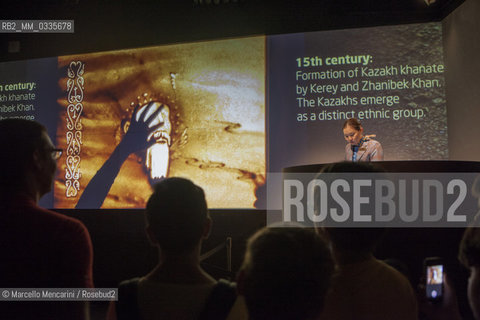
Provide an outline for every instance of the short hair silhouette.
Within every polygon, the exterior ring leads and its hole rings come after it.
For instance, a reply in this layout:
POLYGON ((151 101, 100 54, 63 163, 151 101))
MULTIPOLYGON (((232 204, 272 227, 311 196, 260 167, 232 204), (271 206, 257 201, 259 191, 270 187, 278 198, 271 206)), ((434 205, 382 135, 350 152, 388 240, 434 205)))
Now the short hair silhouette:
POLYGON ((480 218, 478 215, 470 226, 466 228, 461 240, 459 247, 459 252, 458 257, 460 261, 466 268, 475 267, 480 267, 480 218))
POLYGON ((208 215, 208 210, 203 189, 187 179, 176 177, 162 180, 154 186, 154 190, 147 203, 146 210, 146 219, 147 225, 153 233, 161 248, 165 253, 172 254, 181 254, 193 250, 202 237, 208 215))
POLYGON ((24 183, 23 178, 25 173, 24 171, 29 161, 32 161, 32 154, 44 143, 42 139, 42 134, 47 131, 43 125, 37 122, 28 120, 27 119, 2 119, 0 122, 0 175, 0 183, 2 187, 18 188, 23 187, 19 184, 24 183))
MULTIPOLYGON (((460 261, 464 266, 468 268, 473 267, 480 267, 480 212, 475 217, 473 222, 466 228, 461 240, 459 247, 459 252, 458 257, 460 261)), ((480 174, 475 179, 471 191, 474 197, 478 198, 480 207, 480 174)))
POLYGON ((319 315, 323 308, 323 304, 333 273, 333 260, 325 241, 311 229, 286 227, 284 228, 265 228, 259 231, 248 240, 247 248, 239 279, 242 293, 246 302, 250 319, 311 319, 319 315))
MULTIPOLYGON (((351 228, 331 227, 326 229, 328 233, 330 241, 335 245, 335 248, 343 252, 367 253, 373 251, 378 242, 379 242, 386 232, 386 228, 367 228, 369 227, 351 228)), ((323 173, 381 173, 385 171, 383 169, 370 163, 364 162, 346 162, 346 161, 328 165, 322 168, 320 175, 323 173)))

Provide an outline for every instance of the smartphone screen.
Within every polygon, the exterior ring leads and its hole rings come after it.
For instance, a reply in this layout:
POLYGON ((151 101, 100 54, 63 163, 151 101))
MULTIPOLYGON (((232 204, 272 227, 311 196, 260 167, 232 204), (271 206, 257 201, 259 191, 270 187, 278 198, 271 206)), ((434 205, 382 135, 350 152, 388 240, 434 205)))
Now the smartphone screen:
POLYGON ((443 292, 443 276, 444 268, 442 264, 435 264, 431 265, 426 265, 426 293, 427 299, 436 300, 441 299, 443 292))

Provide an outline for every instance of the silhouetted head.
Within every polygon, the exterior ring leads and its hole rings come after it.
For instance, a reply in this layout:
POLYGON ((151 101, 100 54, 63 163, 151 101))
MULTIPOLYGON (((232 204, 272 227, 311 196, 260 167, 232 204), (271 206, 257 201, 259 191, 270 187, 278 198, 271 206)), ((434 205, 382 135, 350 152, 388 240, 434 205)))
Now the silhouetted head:
POLYGON ((33 189, 40 196, 50 191, 55 173, 57 154, 44 126, 38 122, 21 119, 5 119, 0 121, 0 182, 2 190, 9 193, 14 193, 24 189, 28 186, 33 189))
MULTIPOLYGON (((337 228, 332 227, 323 229, 327 232, 329 241, 332 243, 335 250, 347 255, 364 256, 372 252, 377 244, 386 232, 386 228, 367 228, 363 227, 357 228, 337 228)), ((385 171, 373 164, 364 162, 340 162, 325 166, 321 171, 320 176, 324 173, 332 174, 335 173, 380 173, 385 171)))
POLYGON ((329 287, 333 270, 333 261, 326 244, 323 239, 310 228, 265 228, 259 231, 249 239, 243 264, 239 274, 238 283, 239 292, 245 297, 250 319, 313 319, 321 313, 325 296, 329 287))
POLYGON ((467 293, 470 306, 474 315, 475 319, 480 320, 480 222, 478 216, 473 226, 467 228, 460 243, 459 254, 459 260, 464 266, 470 270, 467 293))
POLYGON ((208 234, 210 226, 210 220, 208 216, 208 210, 203 189, 193 183, 189 180, 182 178, 174 177, 165 179, 159 182, 154 186, 154 190, 147 203, 146 210, 146 221, 147 227, 156 242, 164 253, 174 255, 190 252, 196 248, 202 239, 208 234))

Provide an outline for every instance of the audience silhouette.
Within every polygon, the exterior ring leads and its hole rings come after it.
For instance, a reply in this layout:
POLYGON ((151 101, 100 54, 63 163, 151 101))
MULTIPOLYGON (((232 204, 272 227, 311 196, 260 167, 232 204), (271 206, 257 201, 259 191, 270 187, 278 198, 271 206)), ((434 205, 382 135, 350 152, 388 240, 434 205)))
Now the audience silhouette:
MULTIPOLYGON (((359 320, 366 319, 371 320, 380 319, 399 320, 418 319, 416 296, 413 289, 406 277, 390 266, 374 257, 373 251, 385 232, 384 228, 319 228, 319 232, 324 233, 329 242, 336 265, 336 272, 329 292, 326 298, 324 311, 320 319, 336 320, 359 320)), ((323 169, 323 173, 368 172, 383 172, 372 164, 366 163, 343 162, 330 165, 323 169)))
MULTIPOLYGON (((38 207, 38 200, 51 190, 56 168, 56 161, 61 155, 61 150, 54 147, 44 126, 34 121, 18 119, 6 119, 0 121, 0 276, 0 288, 70 288, 93 287, 92 274, 93 253, 89 234, 85 226, 78 220, 38 207)), ((88 304, 84 302, 15 302, 0 302, 0 318, 6 319, 88 319, 88 304)))
POLYGON ((285 227, 281 228, 265 228, 260 230, 248 240, 244 261, 238 276, 238 283, 239 293, 244 297, 246 306, 248 310, 249 319, 293 319, 297 320, 308 319, 316 319, 322 310, 325 296, 330 284, 330 280, 333 273, 333 261, 325 241, 311 229, 285 227))
MULTIPOLYGON (((461 264, 468 269, 470 274, 468 279, 467 294, 468 300, 472 315, 475 320, 480 320, 480 216, 477 216, 475 220, 470 226, 466 228, 459 246, 458 258, 461 264)), ((446 272, 444 275, 444 294, 441 303, 434 303, 430 302, 425 299, 421 299, 420 309, 422 313, 422 319, 429 320, 462 320, 462 314, 457 299, 457 295, 454 289, 454 285, 446 272)), ((421 285, 421 295, 424 296, 424 289, 421 285)))
MULTIPOLYGON (((202 269, 200 262, 201 243, 209 236, 212 226, 203 189, 187 179, 177 177, 161 179, 154 187, 145 210, 146 234, 152 245, 158 249, 158 263, 147 275, 121 282, 119 286, 119 300, 110 303, 107 319, 176 319, 260 319, 397 320, 418 319, 417 299, 408 279, 398 271, 373 256, 374 249, 387 230, 380 228, 338 228, 317 226, 316 230, 284 225, 277 225, 257 231, 248 241, 243 263, 238 274, 238 287, 233 283, 223 280, 218 281, 202 269)), ((91 240, 86 227, 78 220, 38 207, 39 198, 51 191, 56 169, 56 161, 61 155, 61 149, 55 148, 44 126, 34 121, 15 119, 0 120, 0 251, 0 288, 64 288, 93 287, 92 272, 93 257, 91 240)), ((84 302, 0 302, 1 319, 89 319, 88 304, 84 302)), ((480 239, 479 216, 474 225, 466 229, 459 250, 459 260, 470 272, 468 295, 470 306, 475 319, 480 320, 480 239)), ((421 300, 421 309, 426 319, 439 319, 460 320, 461 315, 450 279, 445 277, 445 293, 441 305, 421 300)), ((367 163, 342 162, 326 166, 320 174, 354 172, 370 173, 381 172, 377 167, 367 163)), ((108 190, 109 185, 99 193, 96 206, 100 206, 108 190)), ((152 132, 147 119, 142 125, 142 133, 147 134, 152 132)), ((125 139, 131 147, 135 130, 131 130, 125 139)), ((95 190, 95 182, 86 195, 95 190)), ((146 138, 144 143, 143 148, 150 144, 146 138)), ((159 109, 152 113, 158 115, 159 109)))
POLYGON ((203 270, 200 265, 200 253, 202 241, 208 237, 211 229, 211 223, 203 190, 189 180, 175 177, 162 180, 154 186, 154 191, 147 203, 145 214, 146 218, 146 233, 152 244, 158 248, 159 258, 157 266, 146 276, 125 281, 119 285, 119 299, 116 304, 111 303, 108 319, 225 319, 236 298, 236 289, 232 284, 224 280, 218 282, 203 270))

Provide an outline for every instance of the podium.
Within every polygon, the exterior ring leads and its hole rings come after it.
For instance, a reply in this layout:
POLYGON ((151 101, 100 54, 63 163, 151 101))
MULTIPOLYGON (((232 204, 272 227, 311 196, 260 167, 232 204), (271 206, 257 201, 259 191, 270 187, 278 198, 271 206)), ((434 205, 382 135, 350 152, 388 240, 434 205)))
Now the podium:
MULTIPOLYGON (((404 172, 419 173, 424 172, 424 173, 447 172, 480 172, 480 162, 472 161, 459 161, 439 160, 411 161, 405 160, 407 161, 385 161, 373 162, 371 163, 379 166, 388 172, 404 172)), ((320 172, 322 168, 329 164, 312 164, 308 165, 304 165, 288 167, 284 168, 282 171, 286 173, 313 173, 320 172)))

